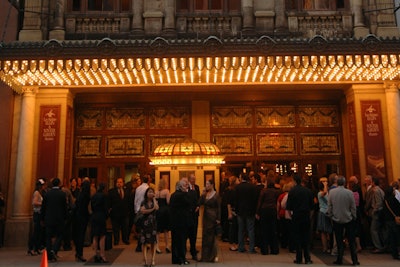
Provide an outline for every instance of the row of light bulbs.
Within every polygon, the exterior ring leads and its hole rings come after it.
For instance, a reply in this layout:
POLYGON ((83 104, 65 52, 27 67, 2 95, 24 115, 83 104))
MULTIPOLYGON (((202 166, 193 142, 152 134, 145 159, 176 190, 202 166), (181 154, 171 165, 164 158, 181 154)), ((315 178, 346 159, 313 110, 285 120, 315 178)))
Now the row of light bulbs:
POLYGON ((109 59, 41 60, 5 61, 1 62, 0 78, 13 87, 32 86, 95 86, 104 85, 115 86, 119 85, 176 84, 238 83, 293 82, 343 82, 390 80, 400 79, 400 55, 359 55, 345 56, 275 56, 249 57, 165 58, 109 59))

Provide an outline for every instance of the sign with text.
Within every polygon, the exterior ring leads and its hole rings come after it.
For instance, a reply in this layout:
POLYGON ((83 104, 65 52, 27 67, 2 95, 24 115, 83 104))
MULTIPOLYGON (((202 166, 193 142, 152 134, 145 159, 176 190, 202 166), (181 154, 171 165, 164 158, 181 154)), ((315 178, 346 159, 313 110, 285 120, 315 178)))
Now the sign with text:
POLYGON ((370 101, 361 101, 361 110, 363 125, 363 131, 365 151, 366 160, 367 168, 367 174, 371 175, 378 178, 386 178, 385 160, 384 153, 384 146, 383 131, 381 109, 381 105, 379 100, 372 100, 370 101))
POLYGON ((58 168, 58 158, 60 131, 60 120, 61 106, 46 106, 40 106, 40 120, 38 150, 37 177, 43 177, 49 179, 53 178, 57 176, 58 168))
POLYGON ((354 102, 350 102, 352 103, 348 103, 347 108, 348 114, 349 132, 350 136, 351 154, 352 160, 353 174, 358 176, 359 177, 360 177, 360 173, 359 154, 358 149, 359 151, 358 144, 357 129, 355 107, 354 102))

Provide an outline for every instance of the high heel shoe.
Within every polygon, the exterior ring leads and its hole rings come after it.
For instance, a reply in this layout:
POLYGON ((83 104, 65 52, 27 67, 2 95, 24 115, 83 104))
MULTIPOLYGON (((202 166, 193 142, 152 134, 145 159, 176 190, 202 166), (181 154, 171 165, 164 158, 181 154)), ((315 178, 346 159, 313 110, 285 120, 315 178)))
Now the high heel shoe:
POLYGON ((156 249, 156 253, 158 254, 162 254, 162 251, 160 249, 156 249))
POLYGON ((171 252, 170 248, 166 247, 165 251, 166 249, 166 253, 171 253, 171 252))
POLYGON ((28 250, 27 253, 27 255, 32 256, 36 256, 39 254, 35 254, 37 253, 33 250, 28 250))

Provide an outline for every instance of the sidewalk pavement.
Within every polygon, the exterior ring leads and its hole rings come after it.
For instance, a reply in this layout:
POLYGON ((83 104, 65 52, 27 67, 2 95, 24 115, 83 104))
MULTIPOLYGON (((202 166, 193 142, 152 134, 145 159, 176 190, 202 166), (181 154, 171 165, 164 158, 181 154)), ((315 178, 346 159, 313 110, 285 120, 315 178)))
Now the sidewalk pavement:
MULTIPOLYGON (((219 242, 219 259, 218 263, 211 263, 197 262, 189 259, 190 263, 189 267, 197 267, 226 266, 237 267, 260 266, 280 266, 284 267, 288 266, 295 267, 299 265, 292 263, 295 258, 295 254, 289 252, 285 249, 281 249, 279 255, 267 255, 243 253, 230 251, 228 243, 219 242)), ((46 267, 41 265, 42 256, 28 256, 25 248, 3 248, 0 248, 0 267, 46 267)), ((136 244, 131 243, 130 245, 124 245, 114 246, 114 249, 122 249, 122 251, 111 265, 125 267, 143 267, 142 253, 135 252, 136 244)), ((399 267, 400 261, 392 259, 390 254, 372 254, 367 251, 363 251, 357 255, 362 266, 391 267, 399 267)), ((59 251, 60 259, 56 262, 49 262, 48 267, 77 266, 88 266, 84 263, 75 261, 74 251, 59 251)), ((334 256, 326 255, 322 258, 318 253, 320 249, 315 247, 311 256, 314 267, 327 266, 335 266, 331 263, 337 258, 334 256)), ((164 249, 164 253, 156 255, 156 267, 177 267, 178 265, 171 264, 171 254, 167 254, 164 249)), ((88 259, 92 257, 94 253, 91 247, 85 247, 84 252, 84 257, 88 259)), ((348 248, 344 257, 347 262, 351 262, 348 248)), ((106 255, 111 252, 107 250, 106 255)), ((95 264, 104 266, 106 264, 95 264)), ((200 250, 201 245, 197 244, 200 250)))

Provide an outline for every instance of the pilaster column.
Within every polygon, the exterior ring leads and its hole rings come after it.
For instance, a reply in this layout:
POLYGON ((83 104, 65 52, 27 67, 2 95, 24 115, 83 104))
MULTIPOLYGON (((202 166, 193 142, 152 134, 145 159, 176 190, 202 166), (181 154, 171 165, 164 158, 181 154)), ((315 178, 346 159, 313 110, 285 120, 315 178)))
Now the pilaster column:
POLYGON ((354 37, 358 38, 363 37, 364 37, 369 34, 369 29, 365 27, 364 20, 364 16, 362 10, 362 0, 352 0, 351 3, 351 9, 354 15, 354 37))
POLYGON ((22 29, 19 34, 19 41, 38 41, 43 40, 43 35, 41 29, 41 20, 42 4, 42 0, 26 0, 24 8, 24 18, 23 25, 22 29))
POLYGON ((16 171, 14 187, 14 198, 12 210, 12 217, 16 219, 21 218, 25 218, 31 215, 31 204, 28 200, 32 198, 31 186, 33 178, 33 164, 34 130, 35 108, 36 96, 37 88, 26 88, 23 93, 21 107, 20 126, 18 138, 17 158, 16 167, 16 171))
POLYGON ((132 0, 133 15, 132 22, 132 34, 137 35, 143 35, 144 31, 143 15, 144 9, 144 5, 143 0, 132 0))
POLYGON ((49 33, 49 39, 65 40, 65 30, 64 19, 65 5, 64 0, 56 0, 55 10, 54 17, 54 24, 51 31, 49 33))
POLYGON ((388 131, 389 143, 391 158, 393 175, 393 179, 396 180, 400 177, 400 166, 398 161, 400 158, 400 96, 399 91, 400 83, 391 83, 386 86, 385 90, 387 111, 388 117, 388 131))
POLYGON ((243 24, 243 31, 246 32, 253 31, 254 29, 254 9, 253 0, 242 0, 242 4, 243 24))
POLYGON ((287 31, 288 29, 288 24, 287 19, 285 15, 285 1, 275 0, 275 4, 276 20, 275 24, 276 32, 280 32, 287 31))
POLYGON ((164 28, 164 32, 167 34, 175 33, 175 0, 165 0, 165 9, 164 28))

